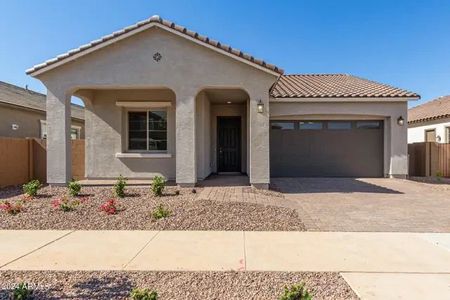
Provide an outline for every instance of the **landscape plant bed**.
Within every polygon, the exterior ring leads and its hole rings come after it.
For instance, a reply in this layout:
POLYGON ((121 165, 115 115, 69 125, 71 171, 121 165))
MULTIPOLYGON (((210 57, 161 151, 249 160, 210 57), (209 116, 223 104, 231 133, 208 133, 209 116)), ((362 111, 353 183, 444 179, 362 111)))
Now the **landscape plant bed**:
POLYGON ((202 200, 196 199, 201 190, 196 188, 196 194, 190 189, 179 189, 175 187, 167 187, 162 197, 157 197, 151 194, 149 188, 139 187, 127 187, 125 197, 121 198, 114 197, 111 187, 83 187, 78 197, 70 197, 67 193, 67 188, 46 186, 40 189, 37 196, 29 199, 23 195, 19 187, 0 190, 0 201, 7 201, 12 204, 23 200, 23 210, 16 214, 9 214, 4 211, 0 212, 0 229, 51 229, 68 230, 72 229, 83 230, 244 230, 267 231, 297 231, 306 230, 295 210, 286 208, 251 203, 202 200), (167 212, 167 216, 157 219, 153 215, 154 210, 160 206, 167 212))
POLYGON ((299 273, 285 272, 141 272, 115 271, 98 271, 94 272, 78 271, 74 272, 38 271, 0 271, 0 300, 7 300, 11 287, 21 282, 27 282, 30 286, 35 287, 34 294, 37 299, 127 299, 130 292, 133 288, 145 288, 156 291, 160 299, 169 299, 173 300, 186 299, 278 299, 286 286, 303 283, 315 300, 322 299, 359 299, 342 277, 338 273, 322 272, 303 272, 299 273))

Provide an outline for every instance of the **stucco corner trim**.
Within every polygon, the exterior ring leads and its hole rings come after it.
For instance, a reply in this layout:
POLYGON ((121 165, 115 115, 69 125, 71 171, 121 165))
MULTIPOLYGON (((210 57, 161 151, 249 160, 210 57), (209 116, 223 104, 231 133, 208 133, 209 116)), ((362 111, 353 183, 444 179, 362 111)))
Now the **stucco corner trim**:
POLYGON ((169 107, 173 104, 172 103, 168 101, 116 101, 116 106, 124 107, 139 108, 156 108, 169 107))
POLYGON ((115 156, 117 158, 131 158, 136 159, 134 158, 147 159, 155 159, 168 158, 172 158, 172 154, 168 153, 116 153, 115 156))

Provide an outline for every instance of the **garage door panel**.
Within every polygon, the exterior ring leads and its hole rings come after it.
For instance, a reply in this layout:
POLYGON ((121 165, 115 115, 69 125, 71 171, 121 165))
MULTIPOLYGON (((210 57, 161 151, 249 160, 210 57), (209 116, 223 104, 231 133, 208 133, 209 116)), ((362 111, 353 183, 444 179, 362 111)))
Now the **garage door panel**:
POLYGON ((353 129, 339 130, 324 129, 320 130, 299 130, 297 126, 296 130, 282 130, 272 129, 270 134, 271 176, 279 177, 383 177, 383 131, 382 126, 378 129, 356 129, 353 125, 353 129))

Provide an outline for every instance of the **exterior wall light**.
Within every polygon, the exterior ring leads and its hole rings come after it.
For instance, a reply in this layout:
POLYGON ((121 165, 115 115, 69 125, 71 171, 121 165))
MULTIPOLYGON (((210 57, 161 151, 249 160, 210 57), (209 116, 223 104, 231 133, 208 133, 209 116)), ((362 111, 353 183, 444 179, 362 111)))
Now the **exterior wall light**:
POLYGON ((264 111, 264 104, 261 99, 260 99, 257 105, 257 112, 259 113, 263 113, 264 111))
POLYGON ((402 116, 401 116, 397 119, 397 123, 399 126, 403 126, 404 124, 404 120, 402 116))

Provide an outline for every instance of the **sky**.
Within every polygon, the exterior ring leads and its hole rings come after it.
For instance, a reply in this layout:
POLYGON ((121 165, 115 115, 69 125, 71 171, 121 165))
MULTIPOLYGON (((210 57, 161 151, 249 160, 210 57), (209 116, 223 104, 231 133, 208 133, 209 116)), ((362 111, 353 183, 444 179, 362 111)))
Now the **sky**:
POLYGON ((75 0, 0 0, 0 80, 45 93, 45 87, 37 80, 25 74, 25 70, 50 58, 156 14, 164 18, 263 59, 284 69, 286 74, 301 73, 343 73, 355 75, 406 89, 421 94, 422 100, 409 102, 413 106, 450 93, 450 0, 354 0, 238 1, 192 0, 188 1, 152 0, 75 0))

